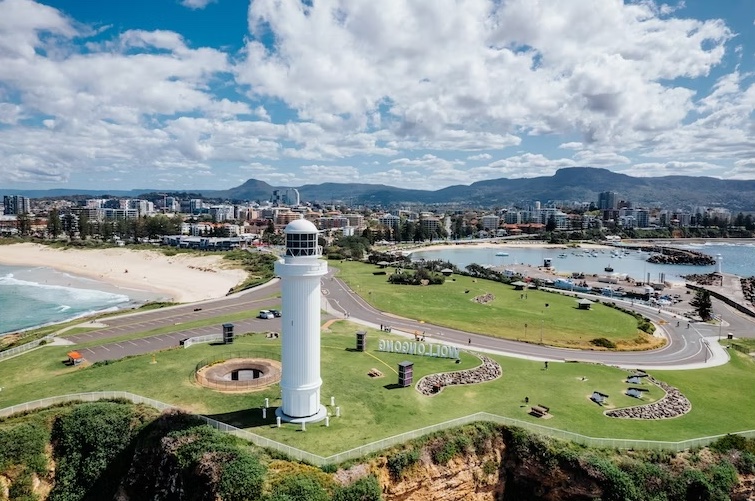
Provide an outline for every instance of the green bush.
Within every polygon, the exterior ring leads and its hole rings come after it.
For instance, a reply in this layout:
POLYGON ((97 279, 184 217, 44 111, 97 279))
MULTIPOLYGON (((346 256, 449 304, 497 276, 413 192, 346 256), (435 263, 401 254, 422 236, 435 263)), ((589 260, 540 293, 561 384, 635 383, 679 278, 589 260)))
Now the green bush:
POLYGON ((249 499, 257 499, 261 493, 266 471, 265 467, 261 464, 256 456, 244 451, 240 451, 236 456, 224 463, 219 482, 218 489, 223 501, 243 501, 249 499))
POLYGON ((334 473, 338 471, 338 467, 336 465, 332 464, 326 464, 321 467, 321 470, 326 473, 334 473))
POLYGON ((390 475, 396 480, 400 479, 404 471, 404 470, 418 462, 419 458, 419 451, 415 449, 409 449, 390 455, 387 460, 387 465, 390 475))
POLYGON ((278 501, 328 501, 330 496, 321 484, 311 476, 301 473, 291 475, 282 477, 279 482, 272 486, 272 495, 267 499, 278 501))
POLYGON ((336 489, 332 498, 333 501, 381 501, 382 497, 381 488, 377 478, 373 475, 369 475, 358 480, 348 486, 340 487, 336 489))
POLYGON ((8 490, 8 499, 11 501, 37 501, 38 497, 33 492, 33 485, 32 474, 28 469, 24 469, 13 481, 8 490))
POLYGON ((444 440, 438 443, 431 453, 431 456, 434 463, 440 465, 445 465, 455 456, 460 452, 455 441, 444 440))
POLYGON ((616 348, 616 344, 610 340, 606 338, 595 338, 591 340, 590 339, 590 344, 594 345, 595 346, 607 348, 612 349, 616 348))
POLYGON ((725 453, 733 450, 742 451, 755 452, 755 447, 751 441, 740 435, 728 434, 713 443, 709 446, 711 450, 721 453, 725 453))
POLYGON ((182 444, 174 452, 179 468, 190 470, 197 464, 204 454, 209 452, 222 453, 226 453, 233 456, 237 455, 238 449, 233 436, 221 433, 207 425, 199 425, 182 430, 169 433, 168 437, 176 439, 176 443, 182 444))
POLYGON ((482 470, 485 475, 489 475, 493 474, 498 470, 498 466, 496 462, 492 460, 487 460, 483 463, 482 470))
POLYGON ((58 417, 53 424, 51 436, 53 445, 53 452, 56 462, 56 473, 55 484, 48 498, 49 501, 75 501, 83 498, 92 487, 101 479, 105 485, 117 482, 117 478, 101 478, 102 474, 110 467, 116 457, 130 445, 131 441, 148 417, 140 414, 135 406, 111 402, 97 402, 78 405, 68 414, 58 417))
POLYGON ((49 432, 39 424, 33 423, 24 423, 5 430, 0 430, 0 468, 0 473, 15 465, 23 466, 33 472, 42 475, 47 471, 47 460, 45 454, 45 447, 49 440, 49 432))

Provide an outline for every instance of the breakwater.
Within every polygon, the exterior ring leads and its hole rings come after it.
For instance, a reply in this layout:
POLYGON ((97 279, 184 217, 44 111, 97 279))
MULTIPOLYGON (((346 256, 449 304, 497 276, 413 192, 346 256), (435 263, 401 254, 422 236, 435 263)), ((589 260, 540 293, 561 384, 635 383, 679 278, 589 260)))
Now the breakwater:
POLYGON ((653 253, 646 262, 657 264, 688 265, 699 266, 706 266, 715 265, 716 261, 712 256, 698 251, 669 247, 653 246, 652 248, 644 247, 643 250, 653 253))

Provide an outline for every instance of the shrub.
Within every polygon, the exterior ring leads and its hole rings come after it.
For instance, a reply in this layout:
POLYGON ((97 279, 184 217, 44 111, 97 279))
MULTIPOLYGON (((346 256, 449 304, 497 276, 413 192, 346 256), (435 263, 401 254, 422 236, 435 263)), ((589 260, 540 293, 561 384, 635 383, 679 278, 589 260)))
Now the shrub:
POLYGON ((396 480, 400 479, 404 471, 404 470, 418 462, 419 458, 419 451, 415 449, 411 449, 396 453, 388 457, 387 464, 388 469, 392 477, 396 480))
POLYGON ((493 474, 497 471, 498 467, 497 463, 495 461, 491 460, 487 460, 483 463, 482 470, 485 475, 489 475, 493 474))
POLYGON ((332 464, 326 464, 321 467, 321 470, 326 473, 333 473, 337 472, 338 468, 336 465, 332 464))
POLYGON ((38 497, 33 492, 33 485, 32 474, 28 469, 24 469, 13 481, 8 490, 8 499, 15 501, 37 501, 38 497))
POLYGON ((49 440, 49 432, 38 424, 28 423, 23 423, 6 430, 0 430, 0 444, 4 444, 0 451, 0 471, 6 471, 10 466, 17 465, 23 466, 40 475, 45 473, 47 468, 47 460, 45 454, 45 447, 49 440))
POLYGON ((377 478, 373 475, 369 475, 358 480, 348 486, 337 488, 332 498, 333 501, 378 501, 382 500, 381 488, 377 478))
POLYGON ((455 441, 447 440, 443 440, 433 449, 431 456, 434 463, 441 465, 447 464, 453 457, 459 453, 457 446, 455 441))
POLYGON ((75 501, 84 497, 88 490, 99 480, 103 482, 98 488, 119 480, 115 477, 101 478, 102 473, 108 469, 119 454, 130 445, 132 439, 147 417, 137 412, 136 408, 129 405, 111 402, 96 402, 77 406, 69 414, 58 417, 53 424, 51 436, 53 445, 53 454, 57 462, 55 485, 47 498, 51 501, 75 501))
POLYGON ((755 448, 749 443, 748 439, 740 435, 727 434, 710 445, 710 449, 721 453, 725 453, 733 450, 755 452, 755 448))
POLYGON ((224 464, 222 472, 219 479, 218 490, 224 501, 243 501, 249 499, 257 499, 261 493, 266 471, 263 465, 261 465, 257 457, 245 451, 240 451, 234 458, 224 464))
POLYGON ((296 474, 282 477, 277 483, 272 486, 272 495, 270 499, 280 500, 301 501, 328 501, 329 495, 322 485, 310 476, 303 473, 296 474))
POLYGON ((616 344, 610 340, 606 338, 600 337, 602 338, 595 338, 591 340, 590 339, 590 344, 594 345, 595 346, 607 348, 612 349, 616 348, 616 344))

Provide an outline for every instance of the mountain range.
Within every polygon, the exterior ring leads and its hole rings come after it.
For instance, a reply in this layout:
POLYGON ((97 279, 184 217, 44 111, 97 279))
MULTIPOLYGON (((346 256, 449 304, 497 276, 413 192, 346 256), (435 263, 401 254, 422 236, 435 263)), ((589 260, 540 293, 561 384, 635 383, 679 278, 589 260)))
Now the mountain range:
MULTIPOLYGON (((724 207, 736 212, 755 211, 755 180, 725 180, 709 177, 679 176, 649 177, 635 177, 600 168, 584 167, 561 168, 552 176, 510 179, 503 178, 481 181, 468 185, 456 185, 436 190, 415 190, 375 184, 341 183, 309 184, 297 187, 303 202, 360 204, 385 206, 401 204, 453 204, 482 207, 517 205, 526 206, 535 201, 576 201, 597 202, 599 192, 615 191, 619 200, 631 201, 634 207, 661 208, 724 207)), ((241 185, 227 190, 202 190, 198 188, 191 191, 200 192, 204 198, 257 201, 270 200, 273 190, 284 188, 273 186, 261 180, 251 179, 241 185)), ((75 190, 71 189, 37 190, 0 190, 0 194, 11 195, 16 194, 35 198, 80 195, 99 196, 106 193, 112 196, 135 197, 145 193, 164 193, 166 190, 75 190)))

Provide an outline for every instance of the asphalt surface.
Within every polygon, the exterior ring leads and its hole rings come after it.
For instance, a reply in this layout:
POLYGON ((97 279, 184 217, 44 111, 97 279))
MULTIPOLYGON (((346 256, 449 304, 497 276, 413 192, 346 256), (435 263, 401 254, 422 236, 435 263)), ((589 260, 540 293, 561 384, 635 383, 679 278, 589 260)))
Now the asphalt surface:
MULTIPOLYGON (((415 332, 424 333, 428 341, 437 341, 483 352, 498 353, 537 360, 594 362, 630 368, 657 369, 701 368, 727 363, 728 355, 724 346, 728 334, 738 337, 755 337, 755 324, 752 319, 721 302, 714 300, 714 311, 724 316, 724 323, 721 327, 708 324, 692 323, 672 312, 635 304, 631 307, 653 320, 663 331, 669 342, 661 349, 638 352, 618 352, 575 350, 536 345, 537 327, 530 329, 534 342, 523 342, 494 338, 433 325, 377 311, 334 275, 332 270, 322 280, 323 308, 327 315, 337 318, 348 317, 351 321, 379 329, 381 325, 392 327, 392 332, 412 337, 415 332), (719 336, 723 338, 722 344, 717 343, 719 336)), ((103 344, 79 350, 89 362, 112 360, 132 355, 138 355, 178 346, 182 339, 222 333, 221 321, 216 325, 185 330, 127 341, 107 342, 108 338, 147 331, 243 311, 256 312, 261 309, 280 308, 280 284, 276 280, 243 293, 214 300, 107 318, 102 321, 108 326, 66 338, 72 342, 79 343, 101 340, 103 344)), ((236 334, 251 332, 281 332, 281 319, 255 319, 233 321, 236 334)))

